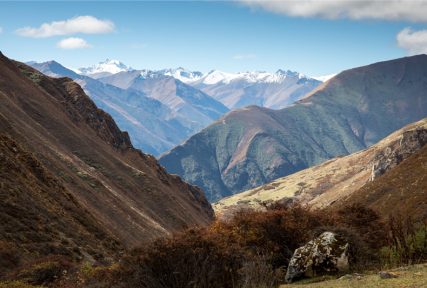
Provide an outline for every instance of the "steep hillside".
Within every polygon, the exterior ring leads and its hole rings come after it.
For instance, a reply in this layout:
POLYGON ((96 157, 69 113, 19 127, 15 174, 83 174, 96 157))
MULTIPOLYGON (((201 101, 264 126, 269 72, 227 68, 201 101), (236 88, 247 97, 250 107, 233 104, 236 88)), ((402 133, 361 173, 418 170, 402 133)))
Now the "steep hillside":
MULTIPOLYGON (((96 107, 79 85, 68 78, 50 78, 19 62, 13 62, 0 54, 0 129, 3 139, 1 154, 8 162, 17 164, 1 174, 7 181, 1 186, 2 208, 2 216, 17 223, 16 227, 39 227, 48 216, 53 224, 61 222, 62 227, 55 227, 51 241, 59 241, 66 236, 77 245, 73 230, 61 235, 62 230, 72 227, 82 231, 81 238, 89 245, 109 234, 127 247, 132 247, 189 226, 208 224, 213 218, 213 212, 201 190, 182 181, 179 177, 167 174, 154 158, 134 149, 126 132, 120 131, 111 116, 96 107), (34 209, 24 209, 34 202, 34 209), (15 158, 8 149, 18 153, 15 158), (24 195, 18 192, 24 188, 24 195)), ((10 229, 8 221, 0 221, 1 230, 10 229)), ((6 235, 12 239, 17 235, 6 235)))
POLYGON ((204 76, 200 79, 190 83, 190 84, 216 99, 231 109, 241 108, 246 106, 253 105, 275 109, 280 109, 290 105, 297 100, 317 87, 321 82, 296 72, 279 70, 275 73, 261 72, 257 72, 227 73, 214 70, 204 76))
MULTIPOLYGON (((354 196, 359 194, 358 201, 367 204, 373 202, 362 198, 363 193, 357 190, 370 191, 373 183, 379 183, 388 178, 389 172, 393 171, 411 159, 415 153, 420 153, 427 142, 427 118, 417 122, 406 126, 390 135, 376 144, 362 151, 343 157, 335 158, 313 167, 305 169, 294 174, 277 179, 272 182, 248 191, 243 192, 220 200, 214 206, 218 214, 228 215, 239 209, 249 207, 257 209, 275 202, 289 203, 296 202, 309 205, 315 208, 325 208, 338 205, 341 207, 350 202, 357 202, 354 196), (347 200, 347 198, 355 200, 347 200)), ((424 168, 419 166, 416 170, 408 170, 407 173, 411 173, 412 177, 398 177, 388 183, 397 189, 403 187, 410 191, 414 185, 426 188, 422 175, 424 168), (401 184, 396 185, 395 180, 401 184)), ((390 195, 380 192, 382 198, 378 203, 388 203, 394 206, 398 201, 388 202, 390 195)), ((416 193, 406 196, 406 201, 411 201, 417 198, 416 193)), ((391 189, 389 193, 400 199, 403 195, 391 189)))
MULTIPOLYGON (((411 216, 414 220, 423 221, 427 221, 427 145, 424 145, 422 149, 412 155, 373 181, 368 183, 353 193, 334 202, 331 206, 339 208, 352 203, 363 203, 379 212, 382 215, 386 216, 392 213, 399 213, 403 216, 411 216)), ((425 138, 427 143, 427 132, 425 138)))
MULTIPOLYGON (((82 86, 86 92, 96 104, 96 105, 110 114, 122 130, 128 131, 133 144, 145 152, 156 156, 180 143, 195 131, 194 125, 182 115, 178 115, 165 105, 155 99, 149 97, 144 93, 131 89, 127 90, 103 83, 90 77, 78 74, 66 68, 54 61, 39 63, 31 62, 30 65, 34 68, 51 77, 70 77, 82 86)), ((113 68, 108 71, 116 71, 113 68)))
POLYGON ((106 257, 118 255, 123 248, 115 238, 105 230, 101 226, 96 220, 76 199, 64 186, 60 180, 49 172, 40 161, 36 159, 34 154, 24 150, 20 145, 4 134, 0 134, 0 224, 0 242, 5 242, 14 247, 19 247, 21 251, 25 251, 40 255, 55 254, 63 254, 77 259, 96 260, 100 261, 106 257))
POLYGON ((427 116, 427 55, 419 55, 370 65, 345 71, 320 86, 310 94, 292 106, 281 110, 251 107, 231 112, 210 126, 162 156, 159 161, 169 172, 178 174, 190 182, 203 188, 211 202, 226 196, 247 190, 320 163, 337 156, 350 154, 370 146, 405 125, 419 120, 427 116))

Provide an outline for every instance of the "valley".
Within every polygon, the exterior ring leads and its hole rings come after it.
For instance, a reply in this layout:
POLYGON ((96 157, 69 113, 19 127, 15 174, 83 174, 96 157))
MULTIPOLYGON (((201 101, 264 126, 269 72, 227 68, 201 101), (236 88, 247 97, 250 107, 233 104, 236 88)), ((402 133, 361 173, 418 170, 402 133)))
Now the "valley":
POLYGON ((38 1, 0 1, 0 288, 172 288, 427 287, 427 51, 427 1, 374 0, 364 1, 243 1, 38 1))

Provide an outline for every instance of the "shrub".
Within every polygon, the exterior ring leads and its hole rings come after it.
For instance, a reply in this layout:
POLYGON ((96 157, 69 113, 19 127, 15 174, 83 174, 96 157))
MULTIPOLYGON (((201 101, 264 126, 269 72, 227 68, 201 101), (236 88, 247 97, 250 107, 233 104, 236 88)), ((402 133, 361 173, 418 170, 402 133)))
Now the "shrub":
POLYGON ((84 262, 80 268, 79 278, 86 288, 92 288, 111 287, 108 283, 113 283, 115 278, 117 274, 118 264, 113 264, 110 266, 95 266, 88 262, 84 262))
POLYGON ((228 221, 221 221, 214 223, 210 229, 210 233, 216 234, 221 240, 226 242, 225 245, 230 242, 234 243, 253 254, 261 253, 270 257, 270 263, 274 269, 287 266, 289 261, 292 256, 295 249, 305 244, 311 237, 311 231, 315 228, 329 221, 321 212, 314 212, 299 206, 288 207, 278 205, 269 208, 267 211, 241 211, 228 221))
POLYGON ((268 258, 263 255, 258 255, 257 257, 253 257, 248 261, 244 263, 242 267, 239 271, 239 279, 237 287, 240 288, 270 288, 277 287, 281 282, 285 275, 286 271, 282 268, 277 269, 273 269, 272 265, 268 263, 268 258))
POLYGON ((64 275, 64 271, 68 270, 72 267, 72 263, 71 263, 66 259, 56 256, 51 256, 28 264, 17 272, 14 278, 25 282, 30 284, 37 285, 43 285, 51 283, 59 279, 64 275))
POLYGON ((393 266, 417 263, 427 260, 427 223, 425 223, 416 227, 410 217, 403 217, 400 215, 395 215, 390 217, 389 216, 388 227, 389 225, 388 246, 381 248, 381 254, 384 266, 393 266))
POLYGON ((7 242, 3 241, 0 241, 0 277, 2 277, 4 273, 8 270, 15 268, 19 265, 20 261, 20 254, 17 248, 11 244, 7 242))
POLYGON ((145 249, 136 250, 131 253, 132 255, 124 259, 121 268, 119 279, 122 284, 118 287, 146 287, 152 288, 183 287, 225 287, 223 288, 232 287, 237 281, 237 272, 241 266, 244 256, 242 251, 237 246, 222 247, 218 244, 217 239, 202 229, 189 230, 185 233, 179 234, 170 239, 155 242, 145 249))
POLYGON ((348 228, 354 231, 367 244, 369 248, 373 250, 377 250, 382 247, 387 243, 387 235, 388 227, 380 217, 375 211, 364 206, 361 204, 357 203, 349 205, 338 211, 337 219, 335 220, 339 226, 348 228))
POLYGON ((348 207, 347 212, 328 213, 320 211, 312 211, 300 206, 287 207, 276 204, 265 211, 255 211, 247 210, 236 213, 234 217, 225 221, 217 221, 207 228, 191 229, 167 239, 157 241, 146 247, 132 251, 121 263, 117 273, 115 287, 148 287, 152 288, 175 287, 243 287, 247 288, 258 287, 274 287, 283 280, 284 272, 295 249, 305 244, 322 230, 333 231, 345 237, 352 246, 353 263, 361 263, 370 258, 378 243, 373 243, 369 237, 386 226, 380 226, 379 218, 372 210, 357 206, 348 207), (357 217, 356 221, 351 219, 357 217))

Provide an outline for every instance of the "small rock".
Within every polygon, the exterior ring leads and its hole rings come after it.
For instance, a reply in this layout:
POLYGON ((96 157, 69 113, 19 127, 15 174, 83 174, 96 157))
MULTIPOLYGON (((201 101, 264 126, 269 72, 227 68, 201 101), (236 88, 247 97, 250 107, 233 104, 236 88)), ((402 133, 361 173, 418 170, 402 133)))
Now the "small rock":
POLYGON ((424 275, 420 272, 416 272, 412 275, 417 276, 421 276, 424 275))
POLYGON ((379 274, 379 275, 381 279, 385 279, 398 278, 398 275, 396 273, 384 271, 380 271, 379 274))

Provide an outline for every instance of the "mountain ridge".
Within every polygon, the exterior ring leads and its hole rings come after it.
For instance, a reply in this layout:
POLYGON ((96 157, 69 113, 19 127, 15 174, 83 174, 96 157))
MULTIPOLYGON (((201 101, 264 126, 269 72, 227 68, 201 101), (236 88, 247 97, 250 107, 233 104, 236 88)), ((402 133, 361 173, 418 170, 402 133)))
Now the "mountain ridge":
POLYGON ((422 119, 427 115, 427 98, 425 94, 427 86, 427 55, 418 55, 369 65, 344 71, 320 86, 290 107, 279 110, 251 107, 231 112, 181 145, 162 155, 160 162, 168 171, 182 176, 190 182, 202 187, 211 201, 264 184, 280 177, 291 174, 339 155, 346 155, 363 149, 375 143, 390 133, 409 123, 422 119), (233 163, 230 159, 240 159, 233 163), (208 159, 201 159, 202 155, 208 159))
MULTIPOLYGON (((420 151, 427 142, 427 117, 417 122, 412 123, 392 133, 377 143, 365 149, 346 156, 331 159, 325 162, 290 175, 280 178, 256 188, 221 199, 214 206, 217 213, 226 215, 243 208, 249 208, 262 209, 266 206, 276 203, 298 203, 309 206, 315 209, 326 209, 336 206, 344 207, 348 203, 357 201, 347 201, 348 198, 352 199, 365 186, 386 174, 408 158, 420 151)), ((369 204, 360 195, 358 203, 369 204)))
MULTIPOLYGON (((196 88, 207 94, 222 103, 230 109, 241 108, 248 105, 255 105, 278 109, 288 106, 305 94, 313 89, 322 82, 316 79, 294 71, 278 69, 276 72, 254 71, 240 72, 234 73, 217 70, 212 70, 206 73, 196 71, 192 71, 181 67, 172 69, 167 69, 153 70, 147 69, 137 70, 129 68, 127 66, 116 60, 121 66, 115 68, 112 74, 110 69, 103 70, 99 69, 97 74, 92 74, 97 79, 112 76, 122 72, 140 71, 142 76, 149 78, 160 78, 166 76, 172 77, 188 85, 196 88)), ((96 69, 110 60, 108 60, 85 70, 96 69)), ((332 75, 327 75, 321 79, 329 79, 332 75)), ((119 87, 124 88, 121 83, 116 83, 119 87)), ((83 73, 85 75, 91 76, 91 74, 83 73)), ((109 83, 114 85, 114 81, 109 83)))
MULTIPOLYGON (((127 133, 120 130, 110 115, 99 109, 83 91, 81 87, 69 78, 51 78, 24 64, 10 60, 1 54, 0 59, 0 128, 7 142, 18 143, 22 148, 15 148, 32 154, 35 160, 31 162, 44 167, 41 171, 46 171, 59 183, 65 187, 62 191, 70 196, 77 205, 72 209, 77 209, 83 215, 89 214, 100 231, 112 239, 116 239, 124 248, 130 248, 169 234, 174 231, 197 225, 206 225, 213 220, 213 211, 201 190, 181 180, 178 176, 169 174, 161 167, 153 156, 147 155, 134 148, 127 133)), ((26 179, 23 173, 19 178, 5 178, 9 181, 16 181, 20 185, 19 179, 26 179)), ((48 193, 53 193, 52 186, 43 186, 48 193)), ((33 189, 30 184, 24 182, 24 189, 33 189)), ((0 190, 4 197, 9 197, 8 191, 0 190)), ((38 206, 41 210, 50 208, 45 206, 38 206)), ((105 250, 106 256, 114 254, 105 250)), ((38 172, 30 172, 37 177, 38 172)), ((13 202, 15 206, 21 204, 13 202)), ((44 204, 49 202, 35 202, 44 204)), ((28 170, 22 169, 22 173, 28 170)))

